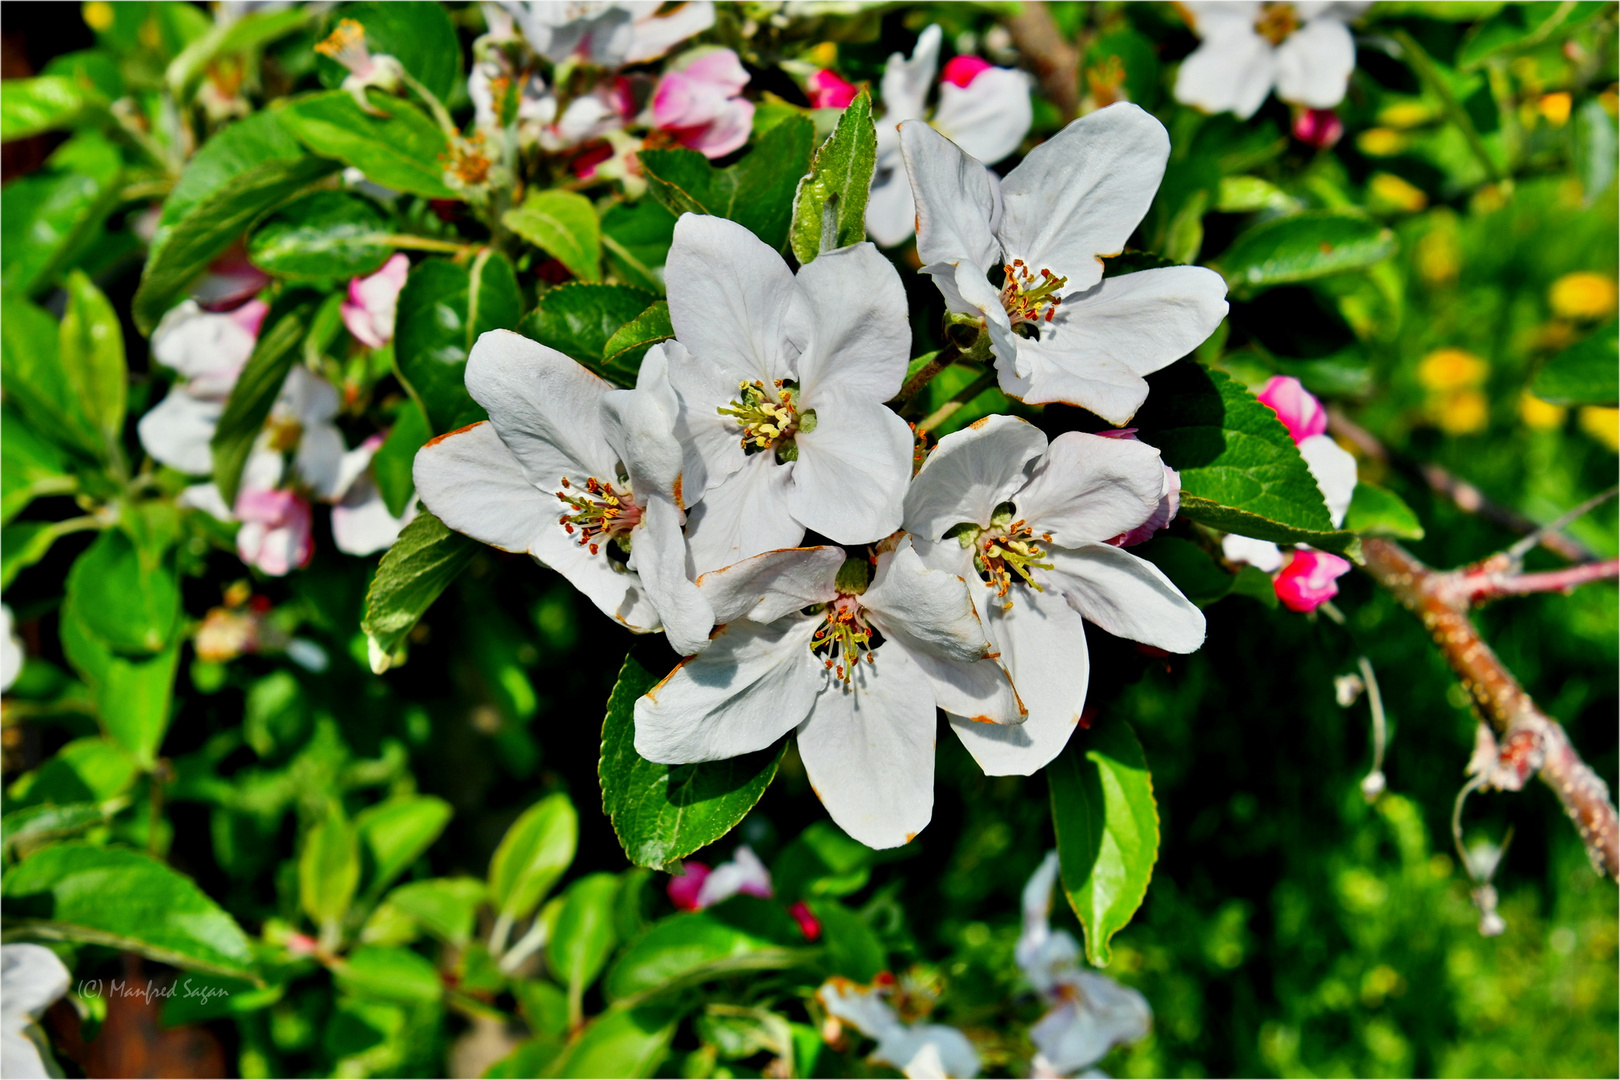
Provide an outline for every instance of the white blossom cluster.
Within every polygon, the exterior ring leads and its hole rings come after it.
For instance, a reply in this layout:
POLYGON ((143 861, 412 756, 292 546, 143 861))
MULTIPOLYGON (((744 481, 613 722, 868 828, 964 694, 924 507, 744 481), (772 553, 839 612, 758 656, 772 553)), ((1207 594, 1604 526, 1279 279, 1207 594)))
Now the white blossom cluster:
MULTIPOLYGON (((733 221, 689 214, 679 219, 665 269, 674 338, 647 352, 634 389, 617 389, 565 355, 509 331, 485 333, 467 361, 466 387, 490 418, 434 441, 418 453, 414 479, 423 504, 452 528, 507 551, 527 553, 565 576, 607 614, 635 632, 663 631, 686 660, 635 704, 636 751, 661 764, 714 761, 762 750, 792 732, 813 787, 844 831, 877 849, 908 843, 931 819, 936 707, 988 774, 1030 774, 1059 754, 1082 713, 1090 675, 1084 623, 1174 653, 1198 648, 1205 619, 1157 568, 1120 547, 1168 519, 1176 487, 1155 449, 1122 433, 1047 435, 1018 417, 997 415, 943 437, 916 469, 914 432, 888 404, 900 392, 911 352, 908 303, 897 269, 868 242, 823 254, 794 273, 779 254, 733 221)), ((900 124, 900 141, 917 209, 918 251, 951 310, 983 320, 1003 390, 1028 402, 1066 402, 1121 424, 1144 402, 1147 375, 1186 354, 1209 335, 1227 313, 1222 279, 1209 270, 1180 266, 1103 278, 1102 258, 1118 253, 1147 210, 1168 161, 1168 134, 1146 111, 1120 103, 1074 122, 1001 179, 919 119, 900 124)))

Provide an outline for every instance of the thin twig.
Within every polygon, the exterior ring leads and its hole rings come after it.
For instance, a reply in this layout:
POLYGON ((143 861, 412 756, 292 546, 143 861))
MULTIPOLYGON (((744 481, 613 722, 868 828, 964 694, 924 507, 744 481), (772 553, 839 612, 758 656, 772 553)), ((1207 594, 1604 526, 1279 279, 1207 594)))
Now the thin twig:
POLYGON ((1372 722, 1373 746, 1373 759, 1371 769, 1360 784, 1363 796, 1371 803, 1385 790, 1386 782, 1382 769, 1387 741, 1387 722, 1378 681, 1368 657, 1363 655, 1358 657, 1358 665, 1366 690, 1372 722))
POLYGON ((1432 490, 1452 502, 1464 512, 1478 516, 1503 529, 1523 536, 1533 534, 1544 549, 1572 563, 1583 563, 1595 560, 1598 556, 1583 544, 1556 530, 1548 531, 1526 516, 1494 502, 1477 487, 1433 463, 1420 463, 1388 448, 1374 435, 1333 406, 1328 411, 1330 432, 1352 444, 1367 458, 1419 473, 1432 490))
POLYGON ((1586 500, 1548 524, 1539 528, 1507 548, 1504 553, 1511 559, 1518 560, 1540 543, 1543 535, 1558 532, 1604 503, 1620 494, 1620 484, 1586 500))
POLYGON ((996 383, 997 374, 992 370, 986 372, 917 424, 917 431, 920 433, 934 430, 947 419, 996 383))
POLYGON ((1606 784, 1579 756, 1562 725, 1542 711, 1481 637, 1469 617, 1472 592, 1458 584, 1464 573, 1434 571, 1393 541, 1366 537, 1362 542, 1366 571, 1418 617, 1500 740, 1496 763, 1484 785, 1505 790, 1520 790, 1532 774, 1538 774, 1560 799, 1583 841, 1595 868, 1613 877, 1620 873, 1620 824, 1606 784))
POLYGON ((904 384, 898 393, 892 400, 903 410, 923 391, 932 380, 948 367, 962 357, 962 351, 953 343, 948 343, 941 349, 904 384))

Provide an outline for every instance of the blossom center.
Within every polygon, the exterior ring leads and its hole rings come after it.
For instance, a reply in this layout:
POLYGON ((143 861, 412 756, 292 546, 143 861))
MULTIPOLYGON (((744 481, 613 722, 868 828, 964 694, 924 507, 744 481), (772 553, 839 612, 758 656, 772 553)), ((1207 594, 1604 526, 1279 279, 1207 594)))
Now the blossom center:
POLYGON ((855 668, 864 656, 868 663, 873 663, 873 631, 864 618, 860 604, 855 595, 841 592, 826 608, 823 623, 815 632, 810 643, 811 651, 821 657, 826 668, 847 685, 851 682, 855 668))
POLYGON ((1293 4, 1286 2, 1263 3, 1255 23, 1255 31, 1274 46, 1278 46, 1299 28, 1299 20, 1293 4))
MULTIPOLYGON (((1047 552, 1038 543, 1033 529, 1024 519, 1013 519, 1014 508, 1010 502, 998 506, 988 527, 982 528, 971 523, 962 523, 945 534, 955 535, 962 547, 972 550, 974 568, 986 586, 994 589, 998 598, 1005 598, 1016 580, 1038 591, 1045 591, 1032 575, 1035 570, 1053 570, 1053 564, 1044 560, 1047 552)), ((1051 534, 1043 532, 1038 539, 1043 543, 1051 543, 1051 534)), ((1011 608, 1010 600, 1003 606, 1011 608)))
POLYGON ((339 63, 353 74, 363 78, 370 74, 373 64, 366 42, 365 28, 358 21, 343 18, 328 37, 315 46, 315 51, 332 59, 339 63))
POLYGON ((1054 275, 1050 269, 1042 268, 1035 272, 1020 259, 1015 259, 1012 263, 1004 265, 1005 281, 1001 291, 1001 299, 1014 331, 1025 337, 1038 336, 1038 327, 1041 322, 1051 322, 1062 300, 1061 291, 1067 283, 1067 278, 1054 275))
POLYGON ((741 428, 741 446, 748 455, 774 448, 779 462, 796 461, 798 454, 795 438, 800 432, 808 433, 816 427, 815 410, 800 411, 798 403, 799 388, 792 382, 779 380, 769 387, 761 380, 739 382, 739 397, 717 410, 720 415, 733 417, 741 428))
POLYGON ((569 508, 558 520, 566 532, 593 555, 600 554, 602 545, 610 543, 609 556, 627 557, 630 551, 631 531, 641 522, 643 511, 633 500, 628 484, 620 491, 611 483, 588 477, 583 493, 576 489, 565 476, 561 482, 564 490, 556 492, 557 498, 569 508))

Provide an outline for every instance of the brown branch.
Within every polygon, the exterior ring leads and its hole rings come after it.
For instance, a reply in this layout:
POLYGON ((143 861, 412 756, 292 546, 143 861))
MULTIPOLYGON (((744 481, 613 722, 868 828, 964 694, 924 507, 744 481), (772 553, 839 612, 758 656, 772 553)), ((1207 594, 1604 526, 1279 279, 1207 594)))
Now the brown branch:
POLYGON ((1078 49, 1065 38, 1052 16, 1047 4, 1039 0, 1024 0, 1016 14, 1007 19, 1006 25, 1019 52, 1027 58, 1039 82, 1042 93, 1058 108, 1066 121, 1078 115, 1080 96, 1080 58, 1078 49))
MULTIPOLYGON (((1418 472, 1432 490, 1450 501, 1463 511, 1480 517, 1503 529, 1522 535, 1537 533, 1540 528, 1534 521, 1512 509, 1494 502, 1477 487, 1433 463, 1420 463, 1388 448, 1375 436, 1334 406, 1329 408, 1329 432, 1351 443, 1367 458, 1418 472)), ((1556 530, 1542 533, 1538 538, 1540 546, 1571 563, 1587 563, 1598 556, 1583 544, 1556 530)))
POLYGON ((1620 577, 1620 558, 1586 563, 1553 571, 1520 574, 1506 568, 1500 568, 1494 559, 1458 573, 1457 585, 1471 605, 1478 606, 1503 597, 1546 592, 1567 592, 1581 584, 1620 577))
POLYGON ((1479 635, 1468 614, 1478 592, 1469 578, 1506 570, 1501 556, 1461 571, 1445 572, 1431 569, 1393 541, 1367 538, 1362 541, 1366 571, 1419 618, 1497 736, 1498 748, 1494 767, 1487 770, 1484 786, 1517 791, 1535 773, 1554 791, 1577 828, 1595 868, 1611 877, 1620 876, 1620 824, 1606 784, 1578 755, 1562 726, 1540 709, 1479 635))

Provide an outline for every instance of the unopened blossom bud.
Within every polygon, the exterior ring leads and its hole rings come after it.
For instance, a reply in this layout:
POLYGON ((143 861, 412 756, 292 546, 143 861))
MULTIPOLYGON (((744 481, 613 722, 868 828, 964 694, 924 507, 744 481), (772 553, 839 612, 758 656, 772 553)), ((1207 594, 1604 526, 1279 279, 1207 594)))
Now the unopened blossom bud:
POLYGON ((310 504, 302 497, 288 490, 244 490, 239 494, 234 512, 242 524, 237 536, 238 553, 244 562, 271 576, 283 576, 293 569, 307 565, 313 553, 310 504))
POLYGON ((1298 109, 1293 117, 1292 133, 1296 139, 1319 150, 1331 149, 1340 139, 1344 130, 1342 121, 1333 109, 1298 109))
POLYGON ((1277 596, 1284 606, 1296 612, 1311 612, 1338 593, 1337 578, 1350 570, 1350 563, 1339 556, 1309 548, 1300 548, 1295 551, 1292 558, 1274 580, 1274 588, 1277 596))
POLYGON ((789 910, 789 914, 796 920, 807 941, 814 942, 818 940, 822 931, 821 925, 819 921, 802 900, 794 904, 789 910))
POLYGON ((831 108, 842 109, 848 106, 858 94, 858 87, 842 78, 832 71, 823 69, 812 74, 807 81, 807 94, 813 108, 831 108))
POLYGON ((941 77, 943 81, 959 87, 966 88, 983 72, 994 67, 989 62, 976 56, 962 55, 953 58, 944 65, 941 77))
POLYGON ((698 899, 704 883, 712 869, 704 863, 687 859, 683 864, 683 871, 681 875, 672 877, 667 887, 667 893, 671 901, 680 911, 695 911, 699 908, 698 899))
POLYGON ((1275 412, 1287 428, 1293 441, 1297 444, 1310 437, 1325 433, 1327 426, 1326 412, 1320 402, 1304 388, 1298 379, 1287 376, 1276 376, 1269 380, 1257 395, 1260 402, 1275 412))

